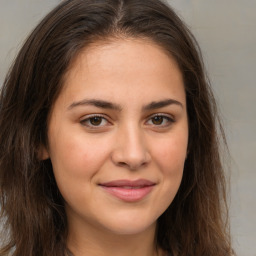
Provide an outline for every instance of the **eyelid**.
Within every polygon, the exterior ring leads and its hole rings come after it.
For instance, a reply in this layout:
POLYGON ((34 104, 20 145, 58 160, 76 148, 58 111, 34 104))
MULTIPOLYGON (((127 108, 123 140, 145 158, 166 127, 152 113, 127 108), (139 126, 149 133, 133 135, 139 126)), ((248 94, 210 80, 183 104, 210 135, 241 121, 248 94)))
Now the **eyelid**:
POLYGON ((109 125, 110 124, 112 123, 110 122, 108 117, 105 116, 107 115, 102 114, 98 114, 98 113, 96 114, 92 114, 86 115, 81 118, 79 122, 84 126, 90 129, 98 129, 103 128, 109 125), (93 117, 99 117, 105 120, 108 124, 106 125, 101 125, 97 126, 85 124, 82 123, 86 123, 84 122, 88 121, 92 118, 95 118, 93 117))
MULTIPOLYGON (((95 114, 89 114, 82 117, 79 122, 84 126, 88 128, 89 129, 95 130, 105 128, 110 125, 111 125, 111 123, 108 117, 104 114, 97 113, 95 114), (104 124, 96 125, 90 124, 86 124, 86 122, 89 122, 91 118, 95 118, 93 117, 99 117, 101 118, 106 122, 108 123, 104 124)), ((156 113, 151 115, 146 119, 146 125, 153 126, 153 127, 161 129, 162 128, 167 128, 171 126, 175 121, 175 119, 172 115, 164 113, 156 113), (166 121, 167 119, 167 124, 158 124, 160 125, 154 124, 147 124, 150 121, 155 117, 163 117, 166 121)))
POLYGON ((159 112, 161 113, 156 113, 151 115, 149 118, 155 117, 156 116, 160 116, 172 119, 174 121, 175 120, 173 116, 173 115, 165 113, 159 112))
POLYGON ((155 113, 157 114, 153 114, 148 117, 146 123, 150 121, 151 120, 153 119, 151 118, 158 117, 162 117, 168 120, 168 124, 162 125, 163 124, 157 125, 151 124, 151 126, 153 126, 157 128, 165 128, 171 126, 175 121, 175 117, 174 119, 173 115, 168 114, 164 113, 155 113))

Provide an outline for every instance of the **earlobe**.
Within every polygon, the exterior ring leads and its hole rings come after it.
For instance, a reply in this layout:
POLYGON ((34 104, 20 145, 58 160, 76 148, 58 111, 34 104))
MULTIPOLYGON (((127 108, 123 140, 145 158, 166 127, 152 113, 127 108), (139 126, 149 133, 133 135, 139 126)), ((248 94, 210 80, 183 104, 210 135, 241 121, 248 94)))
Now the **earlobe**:
POLYGON ((38 159, 43 161, 44 160, 48 159, 50 157, 49 154, 49 153, 45 146, 41 145, 39 148, 38 153, 38 159))

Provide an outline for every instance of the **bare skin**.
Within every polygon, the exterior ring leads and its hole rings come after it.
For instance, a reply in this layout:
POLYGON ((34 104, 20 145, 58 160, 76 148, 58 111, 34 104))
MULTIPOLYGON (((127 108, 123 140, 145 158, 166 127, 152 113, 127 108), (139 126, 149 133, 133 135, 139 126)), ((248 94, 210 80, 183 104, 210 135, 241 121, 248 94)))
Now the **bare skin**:
POLYGON ((155 243, 156 222, 159 217, 171 203, 176 194, 181 182, 187 150, 188 134, 188 122, 186 108, 186 97, 181 73, 174 60, 159 47, 152 42, 136 39, 121 39, 96 44, 83 50, 73 63, 65 78, 64 88, 55 102, 49 122, 49 148, 42 150, 42 159, 51 158, 57 184, 64 199, 68 221, 68 246, 75 256, 113 256, 166 256, 164 252, 156 248, 155 243))

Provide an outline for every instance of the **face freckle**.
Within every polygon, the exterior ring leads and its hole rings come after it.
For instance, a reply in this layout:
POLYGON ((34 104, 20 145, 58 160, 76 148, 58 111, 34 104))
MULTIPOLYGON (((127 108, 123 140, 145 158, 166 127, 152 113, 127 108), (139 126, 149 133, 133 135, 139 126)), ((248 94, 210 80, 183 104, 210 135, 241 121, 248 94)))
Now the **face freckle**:
POLYGON ((70 233, 75 236, 93 231, 96 226, 100 230, 116 234, 136 234, 155 229, 157 219, 171 203, 180 185, 187 150, 188 132, 188 124, 186 108, 186 99, 181 72, 173 58, 169 56, 158 46, 146 40, 122 39, 85 48, 76 58, 65 77, 65 84, 53 107, 48 129, 49 150, 44 152, 51 160, 57 184, 64 199, 70 233), (159 116, 158 122, 152 122, 155 115, 159 116), (97 117, 97 122, 93 122, 93 117, 97 117))

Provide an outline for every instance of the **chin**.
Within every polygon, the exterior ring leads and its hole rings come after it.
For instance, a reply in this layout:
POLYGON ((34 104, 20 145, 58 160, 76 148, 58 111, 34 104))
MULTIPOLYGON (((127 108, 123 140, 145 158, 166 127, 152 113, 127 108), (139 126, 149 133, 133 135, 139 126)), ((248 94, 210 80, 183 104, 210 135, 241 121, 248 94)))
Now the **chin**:
POLYGON ((148 232, 150 229, 155 230, 156 225, 156 221, 151 221, 146 222, 144 218, 144 221, 140 218, 135 219, 128 216, 127 218, 123 218, 118 221, 115 220, 115 222, 110 224, 111 225, 107 225, 108 227, 105 226, 111 233, 119 235, 133 235, 142 233, 146 231, 148 232))

